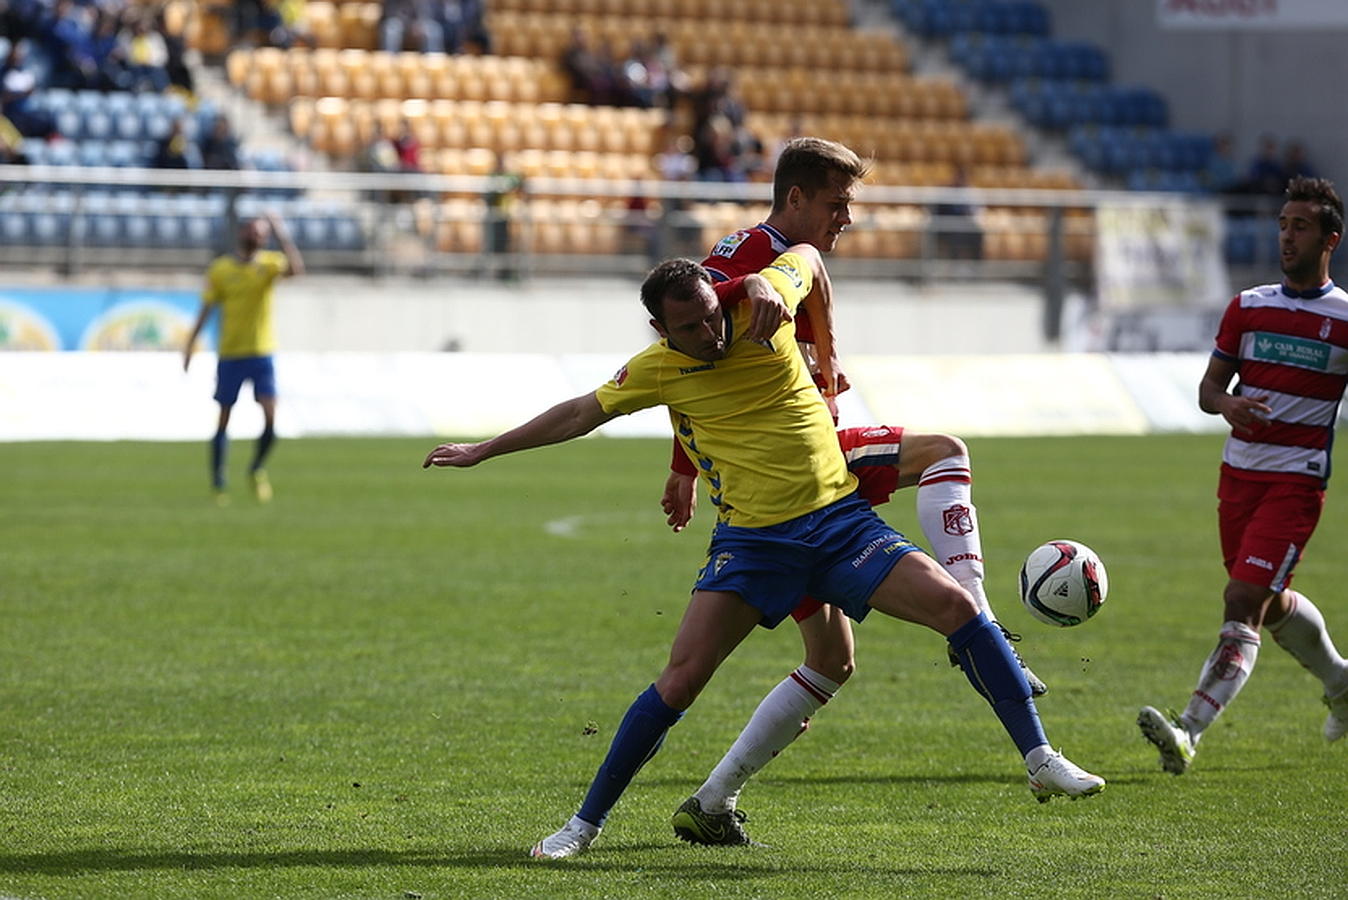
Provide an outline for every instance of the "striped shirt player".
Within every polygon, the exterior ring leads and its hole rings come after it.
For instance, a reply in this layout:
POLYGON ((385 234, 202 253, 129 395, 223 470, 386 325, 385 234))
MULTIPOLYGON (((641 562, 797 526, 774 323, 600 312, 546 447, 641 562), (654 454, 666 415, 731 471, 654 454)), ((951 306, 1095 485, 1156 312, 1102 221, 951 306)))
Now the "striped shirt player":
POLYGON ((1228 581, 1223 593, 1224 623, 1183 714, 1166 716, 1150 705, 1139 710, 1138 723, 1144 737, 1159 749, 1162 768, 1178 776, 1193 762, 1199 740, 1219 714, 1234 700, 1253 670, 1261 645, 1260 629, 1266 627, 1277 643, 1320 680, 1330 710, 1322 732, 1331 742, 1348 733, 1348 664, 1335 648, 1320 610, 1303 594, 1290 588, 1294 569, 1318 523, 1331 470, 1330 452, 1340 403, 1348 384, 1348 294, 1329 281, 1329 260, 1343 233, 1343 205, 1330 182, 1299 177, 1290 180, 1278 221, 1283 282, 1246 289, 1231 301, 1221 319, 1212 355, 1199 387, 1199 407, 1207 413, 1221 415, 1231 428, 1224 447, 1218 487, 1219 534, 1228 581))
POLYGON ((1260 398, 1267 407, 1266 422, 1247 429, 1233 428, 1224 445, 1220 487, 1222 544, 1225 564, 1231 577, 1279 592, 1290 585, 1294 566, 1317 523, 1331 469, 1330 452, 1341 399, 1348 384, 1348 293, 1331 282, 1310 291, 1295 290, 1278 283, 1247 289, 1231 301, 1221 321, 1213 356, 1237 367, 1236 395, 1260 398), (1249 529, 1249 519, 1257 514, 1271 527, 1249 529), (1260 506, 1276 501, 1279 512, 1274 518, 1260 506))

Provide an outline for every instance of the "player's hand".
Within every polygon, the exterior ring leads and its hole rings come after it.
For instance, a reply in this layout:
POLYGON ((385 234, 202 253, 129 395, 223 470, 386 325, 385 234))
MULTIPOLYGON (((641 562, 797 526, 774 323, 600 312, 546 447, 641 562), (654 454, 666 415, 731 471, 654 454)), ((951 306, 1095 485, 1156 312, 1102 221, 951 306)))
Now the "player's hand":
POLYGON ((750 322, 745 334, 746 339, 756 341, 766 340, 772 337, 783 323, 792 321, 792 316, 783 299, 767 279, 745 279, 746 299, 751 308, 750 322))
POLYGON ((677 533, 684 529, 693 518, 696 504, 696 476, 675 472, 671 472, 667 480, 661 500, 662 509, 667 515, 667 524, 677 533))
POLYGON ((1267 424, 1272 411, 1266 402, 1269 398, 1267 394, 1255 396, 1245 396, 1227 395, 1219 410, 1224 419, 1237 431, 1252 431, 1267 424))
POLYGON ((470 467, 481 461, 480 444, 445 443, 436 447, 428 454, 423 463, 423 468, 435 467, 470 467))

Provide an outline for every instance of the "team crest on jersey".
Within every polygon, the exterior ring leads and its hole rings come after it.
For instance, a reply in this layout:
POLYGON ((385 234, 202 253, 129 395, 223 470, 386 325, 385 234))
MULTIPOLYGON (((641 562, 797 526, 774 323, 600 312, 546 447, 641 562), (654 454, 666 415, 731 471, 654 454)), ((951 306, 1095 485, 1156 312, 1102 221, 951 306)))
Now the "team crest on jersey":
POLYGON ((1330 319, 1326 318, 1322 321, 1319 332, 1319 337, 1323 340, 1328 338, 1331 334, 1332 326, 1330 319))
POLYGON ((620 386, 624 383, 628 376, 628 369, 626 364, 617 371, 613 377, 613 380, 616 385, 620 386))
POLYGON ((943 510, 943 528, 946 533, 953 535, 966 535, 973 532, 974 528, 971 508, 960 504, 955 504, 943 510))
POLYGON ((715 246, 711 255, 729 258, 733 256, 738 249, 750 236, 748 231, 741 230, 722 238, 715 246))

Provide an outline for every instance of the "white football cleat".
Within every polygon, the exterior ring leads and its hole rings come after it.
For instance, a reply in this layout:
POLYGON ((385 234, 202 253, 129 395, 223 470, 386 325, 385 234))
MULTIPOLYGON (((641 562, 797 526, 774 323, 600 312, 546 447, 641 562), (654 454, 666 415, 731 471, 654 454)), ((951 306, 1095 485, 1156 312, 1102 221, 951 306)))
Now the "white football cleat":
POLYGON ((1327 741, 1334 742, 1348 734, 1348 688, 1346 688, 1333 698, 1325 696, 1322 700, 1330 710, 1323 727, 1323 735, 1327 741))
POLYGON ((561 859, 575 856, 587 849, 603 829, 573 816, 561 829, 535 844, 530 852, 530 856, 537 859, 561 859))
POLYGON ((1159 750, 1161 768, 1174 775, 1183 774, 1190 766, 1196 754, 1196 741, 1173 713, 1168 717, 1153 707, 1145 706, 1139 712, 1137 723, 1144 737, 1159 750))
POLYGON ((1096 794, 1103 790, 1106 783, 1103 778, 1084 771, 1058 752, 1050 753, 1038 767, 1028 773, 1028 781, 1031 792, 1040 803, 1048 802, 1052 797, 1060 795, 1075 799, 1096 794))

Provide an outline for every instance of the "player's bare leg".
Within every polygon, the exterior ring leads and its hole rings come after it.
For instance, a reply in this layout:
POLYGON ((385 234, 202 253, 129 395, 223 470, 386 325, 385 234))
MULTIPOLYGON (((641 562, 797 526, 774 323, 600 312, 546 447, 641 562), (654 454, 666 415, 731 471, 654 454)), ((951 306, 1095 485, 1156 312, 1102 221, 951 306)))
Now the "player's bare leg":
POLYGON ((267 503, 273 498, 273 492, 265 466, 266 459, 273 445, 275 437, 274 431, 276 408, 276 396, 257 398, 264 415, 264 429, 257 442, 253 459, 250 468, 250 478, 256 499, 261 503, 267 503))
MULTIPOLYGON (((1017 642, 1021 638, 1001 625, 991 607, 984 588, 984 566, 977 512, 971 497, 971 469, 967 446, 959 438, 945 434, 916 433, 905 430, 902 438, 899 465, 899 487, 917 486, 916 507, 919 524, 937 562, 969 592, 982 611, 1000 627, 1008 641, 1017 642)), ((1041 696, 1049 690, 1017 654, 1017 659, 1030 685, 1033 696, 1041 696)), ((952 664, 958 663, 952 655, 952 664)))
POLYGON ((217 504, 223 506, 228 505, 229 499, 226 489, 227 484, 226 471, 228 452, 228 440, 227 427, 231 417, 232 406, 222 404, 219 408, 217 430, 210 442, 212 487, 217 504))

